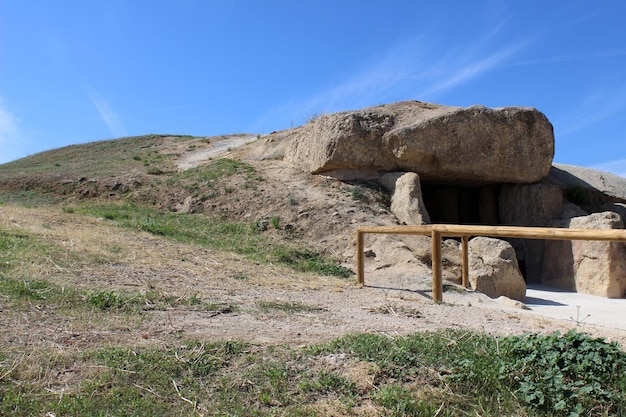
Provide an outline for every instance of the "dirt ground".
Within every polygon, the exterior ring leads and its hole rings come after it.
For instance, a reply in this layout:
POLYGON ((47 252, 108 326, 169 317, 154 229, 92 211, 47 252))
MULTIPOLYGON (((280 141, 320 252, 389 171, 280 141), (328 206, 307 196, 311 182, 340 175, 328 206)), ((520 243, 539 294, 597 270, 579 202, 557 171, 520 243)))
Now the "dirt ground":
MULTIPOLYGON (((131 291, 154 291, 183 297, 194 294, 204 301, 234 306, 234 311, 196 311, 185 307, 149 312, 150 320, 113 327, 66 321, 37 309, 12 317, 11 326, 2 326, 2 343, 18 343, 45 339, 60 345, 86 346, 103 343, 161 344, 177 337, 206 340, 242 340, 262 344, 306 345, 330 340, 350 333, 369 332, 395 337, 415 332, 445 328, 467 328, 500 335, 534 332, 548 333, 557 330, 564 332, 577 326, 576 321, 551 319, 529 311, 497 302, 483 295, 456 288, 444 292, 444 302, 438 305, 431 300, 430 276, 422 270, 367 270, 365 287, 359 289, 352 279, 331 278, 299 273, 277 266, 255 265, 245 258, 174 242, 147 234, 130 232, 112 227, 106 221, 58 212, 2 206, 0 210, 0 227, 19 229, 65 246, 67 251, 106 257, 107 248, 124 247, 124 254, 109 262, 101 262, 97 266, 76 264, 69 268, 52 264, 39 271, 41 277, 61 285, 90 289, 125 289, 131 291), (306 310, 290 313, 279 310, 266 311, 260 307, 262 302, 297 303, 307 306, 306 310)), ((626 332, 582 323, 578 329, 626 345, 626 332)), ((6 321, 11 315, 3 314, 6 321)))
MULTIPOLYGON (((147 313, 150 319, 125 324, 95 323, 49 314, 35 307, 27 313, 9 312, 1 306, 3 321, 0 344, 36 344, 44 340, 60 347, 88 347, 103 343, 146 345, 170 343, 178 338, 210 340, 243 340, 260 344, 307 345, 327 341, 352 333, 368 332, 382 334, 391 338, 416 332, 452 327, 477 330, 499 335, 533 332, 550 333, 556 330, 563 332, 573 328, 626 345, 626 331, 567 319, 552 319, 522 308, 497 301, 451 284, 446 286, 443 303, 437 304, 431 300, 431 278, 429 269, 421 262, 397 262, 393 268, 379 258, 368 259, 366 266, 366 285, 360 288, 355 285, 354 278, 344 279, 295 272, 282 266, 258 264, 240 256, 176 242, 152 235, 118 228, 113 222, 64 212, 60 209, 22 208, 6 205, 0 207, 0 229, 19 230, 65 248, 69 259, 90 259, 63 266, 50 261, 36 271, 39 276, 63 286, 96 289, 125 289, 131 291, 156 291, 181 297, 195 295, 204 301, 234 307, 226 310, 201 311, 181 306, 147 313), (291 312, 262 307, 267 303, 299 303, 306 308, 291 312)), ((282 210, 285 219, 297 221, 305 236, 332 250, 354 269, 354 229, 356 224, 394 224, 388 213, 360 205, 346 198, 340 186, 328 186, 325 180, 296 174, 293 169, 276 160, 271 160, 258 167, 266 178, 266 187, 280 189, 282 206, 274 204, 249 209, 248 217, 255 218, 282 210), (300 201, 296 207, 284 202, 288 197, 300 201)), ((186 155, 184 168, 219 155, 203 150, 203 157, 186 155)), ((367 248, 383 251, 385 245, 404 246, 401 241, 383 240, 366 244, 367 248)), ((220 152, 230 152, 229 146, 219 146, 220 152)))

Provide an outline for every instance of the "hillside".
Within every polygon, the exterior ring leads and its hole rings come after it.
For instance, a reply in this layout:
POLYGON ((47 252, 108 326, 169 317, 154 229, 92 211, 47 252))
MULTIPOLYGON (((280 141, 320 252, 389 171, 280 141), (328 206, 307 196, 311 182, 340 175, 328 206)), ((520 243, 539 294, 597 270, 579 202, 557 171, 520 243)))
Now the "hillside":
MULTIPOLYGON (((10 228, 40 227, 38 223, 46 224, 52 231, 59 223, 61 237, 52 238, 55 245, 73 242, 73 223, 84 224, 86 236, 94 232, 96 241, 107 234, 147 233, 146 238, 134 238, 136 244, 148 239, 139 253, 152 253, 151 245, 182 244, 189 246, 189 251, 210 251, 236 258, 231 263, 218 262, 219 268, 204 267, 204 271, 230 276, 272 275, 278 267, 287 275, 304 273, 311 286, 318 288, 321 282, 333 282, 344 290, 359 294, 369 290, 354 290, 355 228, 359 225, 392 225, 398 222, 389 211, 389 195, 374 182, 362 181, 345 182, 328 177, 305 174, 285 163, 280 157, 281 137, 280 132, 267 139, 244 134, 207 137, 152 135, 75 145, 38 154, 0 166, 0 202, 4 226, 10 228), (107 230, 90 232, 90 225, 107 230)), ((376 255, 368 261, 367 280, 373 289, 377 284, 386 289, 372 299, 371 304, 388 303, 388 291, 415 293, 426 302, 431 289, 427 239, 383 236, 367 240, 366 248, 373 248, 376 255), (424 255, 415 252, 415 247, 424 249, 424 255)), ((95 289, 115 286, 118 262, 103 262, 98 268, 107 278, 79 279, 75 284, 95 289)), ((506 307, 447 283, 448 297, 460 296, 463 304, 471 304, 472 297, 499 310, 506 307)), ((446 272, 450 278, 458 274, 458 255, 453 244, 447 253, 446 272)), ((126 259, 127 272, 123 276, 132 277, 135 266, 126 259)), ((124 252, 125 244, 107 243, 117 251, 124 252)), ((189 286, 180 281, 172 288, 189 286)))
MULTIPOLYGON (((367 181, 347 182, 300 172, 280 159, 280 132, 269 139, 242 134, 213 137, 153 135, 98 142, 52 150, 0 166, 0 310, 2 314, 0 337, 0 379, 21 378, 50 393, 54 402, 81 389, 81 380, 94 378, 94 366, 118 368, 122 365, 94 365, 80 354, 105 348, 190 354, 214 343, 252 343, 244 349, 272 357, 272 349, 308 346, 359 333, 377 334, 392 340, 420 331, 461 330, 455 337, 475 331, 495 335, 562 332, 583 325, 586 332, 625 344, 625 334, 575 321, 552 320, 515 307, 497 303, 487 297, 447 283, 442 304, 432 304, 429 262, 401 249, 425 242, 382 238, 366 243, 378 256, 368 262, 367 286, 358 289, 354 284, 355 226, 398 224, 389 210, 389 196, 378 186, 367 181)), ((303 415, 385 415, 390 408, 369 399, 369 393, 349 408, 337 402, 334 391, 322 391, 303 415)), ((374 378, 383 378, 373 368, 329 355, 324 371, 361 385, 361 394, 370 392, 374 378)), ((214 415, 201 404, 189 400, 174 381, 174 401, 200 415, 214 415)), ((280 400, 270 394, 259 416, 281 408, 280 400)), ((150 387, 136 383, 148 398, 163 396, 150 387)), ((455 261, 450 254, 448 273, 455 274, 455 261)), ((450 411, 463 409, 463 400, 453 407, 451 399, 450 411)))

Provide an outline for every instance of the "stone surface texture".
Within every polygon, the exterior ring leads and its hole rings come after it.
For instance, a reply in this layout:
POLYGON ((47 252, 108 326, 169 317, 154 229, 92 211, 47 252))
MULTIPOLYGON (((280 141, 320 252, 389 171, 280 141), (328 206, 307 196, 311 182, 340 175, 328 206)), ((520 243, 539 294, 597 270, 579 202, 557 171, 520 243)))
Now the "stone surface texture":
POLYGON ((419 175, 412 172, 401 172, 397 173, 390 173, 382 176, 379 181, 383 186, 391 192, 391 201, 390 210, 401 223, 408 225, 418 225, 430 223, 430 218, 423 202, 419 175))
POLYGON ((325 115, 293 131, 292 139, 285 151, 285 159, 306 172, 331 174, 335 171, 345 174, 350 171, 410 171, 419 174, 422 180, 465 183, 532 183, 540 180, 548 174, 554 153, 554 139, 552 125, 542 113, 533 108, 507 107, 494 109, 481 106, 462 108, 412 101, 407 101, 359 110, 325 115))
MULTIPOLYGON (((617 242, 585 241, 547 241, 545 246, 544 265, 542 281, 544 284, 588 294, 612 298, 621 298, 626 296, 626 244, 617 242)), ((615 212, 604 212, 568 219, 556 225, 572 228, 591 229, 623 229, 624 225, 622 218, 615 212)))
POLYGON ((484 237, 477 237, 469 241, 469 276, 471 287, 475 290, 483 293, 493 298, 503 296, 520 301, 524 301, 526 290, 526 284, 519 269, 514 249, 507 241, 484 237))

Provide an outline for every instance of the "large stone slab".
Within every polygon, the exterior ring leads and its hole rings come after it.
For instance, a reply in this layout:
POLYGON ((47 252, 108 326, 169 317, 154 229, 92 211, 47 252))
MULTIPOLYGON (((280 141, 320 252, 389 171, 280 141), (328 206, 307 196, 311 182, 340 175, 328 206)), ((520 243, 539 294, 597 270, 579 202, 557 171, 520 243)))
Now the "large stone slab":
POLYGON ((526 284, 519 269, 514 249, 507 241, 485 237, 476 237, 469 242, 469 278, 472 288, 493 298, 503 296, 520 301, 524 301, 526 290, 526 284))
POLYGON ((359 178, 358 172, 377 170, 382 172, 409 171, 417 173, 422 180, 452 183, 530 183, 538 181, 548 174, 554 153, 554 139, 552 125, 542 113, 533 108, 509 107, 492 109, 483 106, 459 107, 444 106, 414 101, 407 101, 352 111, 325 115, 293 131, 293 137, 285 152, 285 159, 307 172, 330 174, 340 172, 344 178, 350 170, 359 178))
MULTIPOLYGON (((626 297, 626 244, 617 242, 587 241, 546 241, 542 279, 544 284, 588 294, 612 298, 621 298, 626 297)), ((556 225, 572 228, 593 229, 623 229, 624 225, 623 221, 617 213, 611 212, 604 212, 572 218, 556 225)))

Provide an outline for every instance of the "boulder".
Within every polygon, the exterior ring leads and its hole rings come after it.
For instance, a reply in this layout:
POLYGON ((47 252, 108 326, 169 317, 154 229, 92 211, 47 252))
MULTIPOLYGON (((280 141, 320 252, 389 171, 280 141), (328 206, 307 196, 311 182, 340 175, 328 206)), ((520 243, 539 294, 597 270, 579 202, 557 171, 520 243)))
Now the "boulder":
POLYGON ((472 288, 493 298, 503 296, 520 301, 524 300, 526 292, 526 284, 518 267, 514 248, 507 242, 502 240, 484 237, 476 237, 469 242, 469 278, 472 288))
MULTIPOLYGON (((587 241, 547 241, 545 246, 544 263, 542 282, 547 285, 588 294, 612 298, 621 298, 626 296, 626 244, 617 242, 587 241)), ((616 212, 602 212, 563 221, 558 225, 571 228, 594 229, 624 229, 624 222, 616 212)))
POLYGON ((418 225, 430 223, 430 219, 423 202, 419 175, 411 172, 396 172, 383 175, 379 180, 380 184, 387 188, 391 193, 391 203, 390 210, 401 223, 408 225, 418 225))
POLYGON ((549 173, 554 152, 553 126, 542 113, 533 108, 509 107, 493 109, 482 106, 460 107, 443 106, 415 101, 407 101, 360 110, 324 115, 292 132, 294 136, 285 151, 285 159, 306 172, 331 175, 336 171, 341 172, 345 179, 346 172, 353 171, 358 178, 358 172, 376 170, 381 172, 410 171, 419 174, 422 180, 452 183, 530 183, 538 181, 549 173))
MULTIPOLYGON (((565 206, 562 189, 556 185, 539 183, 526 185, 512 184, 502 185, 498 199, 500 224, 515 226, 529 226, 548 227, 554 220, 562 218, 565 206)), ((508 239, 516 251, 520 268, 523 272, 527 282, 536 283, 541 282, 545 240, 518 239, 508 239)))

